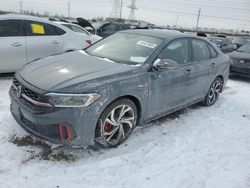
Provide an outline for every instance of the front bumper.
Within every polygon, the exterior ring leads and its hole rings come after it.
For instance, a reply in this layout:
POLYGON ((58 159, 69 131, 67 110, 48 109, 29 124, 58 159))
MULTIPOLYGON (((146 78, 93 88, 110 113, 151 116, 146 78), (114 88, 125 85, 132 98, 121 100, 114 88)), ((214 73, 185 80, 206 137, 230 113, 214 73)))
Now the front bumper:
POLYGON ((11 102, 10 110, 12 114, 15 119, 25 130, 33 135, 57 144, 61 144, 66 145, 79 147, 94 144, 95 131, 95 127, 98 120, 99 114, 95 114, 97 113, 94 105, 84 108, 70 108, 38 107, 22 98, 18 97, 12 85, 9 91, 11 102), (60 134, 61 130, 59 125, 63 125, 67 124, 69 127, 72 134, 70 139, 62 139, 60 134))
POLYGON ((241 66, 231 65, 230 68, 230 74, 237 75, 250 78, 250 67, 241 66))

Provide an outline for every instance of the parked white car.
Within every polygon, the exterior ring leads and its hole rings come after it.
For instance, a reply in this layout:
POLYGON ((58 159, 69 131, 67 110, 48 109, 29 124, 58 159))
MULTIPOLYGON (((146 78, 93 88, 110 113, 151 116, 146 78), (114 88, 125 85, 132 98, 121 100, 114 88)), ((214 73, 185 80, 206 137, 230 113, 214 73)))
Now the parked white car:
POLYGON ((87 43, 92 44, 102 39, 102 37, 97 35, 92 34, 89 32, 84 28, 76 24, 64 22, 56 22, 56 23, 64 26, 76 33, 76 34, 83 35, 86 37, 87 35, 87 40, 86 38, 87 43))
POLYGON ((76 32, 69 28, 54 22, 44 19, 30 16, 16 15, 5 15, 0 17, 0 73, 14 72, 19 69, 22 68, 25 64, 41 58, 74 50, 86 48, 90 43, 94 42, 99 39, 93 39, 94 36, 77 32, 76 32))

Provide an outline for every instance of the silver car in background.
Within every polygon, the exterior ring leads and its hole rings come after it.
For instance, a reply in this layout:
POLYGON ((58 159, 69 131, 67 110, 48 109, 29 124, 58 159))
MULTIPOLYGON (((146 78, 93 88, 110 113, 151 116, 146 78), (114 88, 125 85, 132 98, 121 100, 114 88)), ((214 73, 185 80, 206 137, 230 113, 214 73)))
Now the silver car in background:
POLYGON ((67 27, 53 22, 46 19, 37 18, 31 16, 5 15, 0 17, 0 73, 14 72, 18 70, 28 63, 41 58, 74 50, 81 49, 85 48, 91 44, 92 36, 90 35, 79 33, 73 31, 67 27))

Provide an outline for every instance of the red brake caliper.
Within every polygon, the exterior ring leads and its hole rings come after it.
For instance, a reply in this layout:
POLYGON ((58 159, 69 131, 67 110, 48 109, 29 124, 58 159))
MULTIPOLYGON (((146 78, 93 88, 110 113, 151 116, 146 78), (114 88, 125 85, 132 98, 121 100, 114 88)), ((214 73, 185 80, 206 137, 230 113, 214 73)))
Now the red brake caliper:
POLYGON ((109 132, 111 130, 112 126, 107 122, 105 122, 104 126, 104 130, 105 132, 109 132))

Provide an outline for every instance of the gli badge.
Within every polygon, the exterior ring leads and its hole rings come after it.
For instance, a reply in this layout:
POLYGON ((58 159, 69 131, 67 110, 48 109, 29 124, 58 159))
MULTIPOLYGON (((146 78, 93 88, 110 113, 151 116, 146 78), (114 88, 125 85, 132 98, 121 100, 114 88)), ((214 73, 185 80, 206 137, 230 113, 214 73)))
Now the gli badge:
POLYGON ((22 87, 20 86, 19 85, 16 89, 16 93, 18 98, 20 98, 22 93, 22 87))

